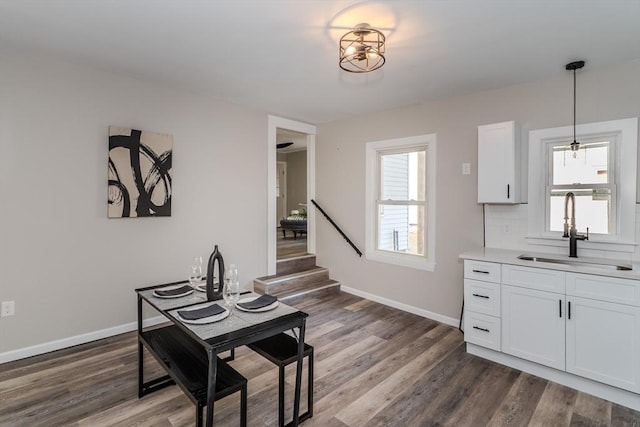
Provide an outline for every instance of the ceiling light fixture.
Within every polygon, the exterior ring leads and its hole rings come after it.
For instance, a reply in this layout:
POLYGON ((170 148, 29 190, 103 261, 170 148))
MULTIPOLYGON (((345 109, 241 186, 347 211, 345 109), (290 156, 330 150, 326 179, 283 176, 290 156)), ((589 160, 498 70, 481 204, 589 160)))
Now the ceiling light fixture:
POLYGON ((282 143, 278 143, 276 146, 277 149, 280 149, 288 147, 294 144, 292 143, 294 142, 284 142, 282 143))
POLYGON ((373 28, 368 23, 361 23, 340 38, 340 49, 339 64, 340 68, 346 71, 354 73, 367 73, 381 68, 385 62, 385 37, 380 31, 373 28))
POLYGON ((566 65, 565 69, 573 71, 573 137, 574 135, 573 141, 570 145, 573 156, 575 158, 580 147, 580 143, 576 139, 576 70, 584 67, 585 63, 584 61, 576 61, 570 63, 566 65))

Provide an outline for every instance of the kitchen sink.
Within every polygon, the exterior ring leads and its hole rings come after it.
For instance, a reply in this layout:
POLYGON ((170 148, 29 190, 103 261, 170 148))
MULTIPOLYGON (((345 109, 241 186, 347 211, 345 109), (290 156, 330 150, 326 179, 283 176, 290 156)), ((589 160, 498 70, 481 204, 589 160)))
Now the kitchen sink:
POLYGON ((622 264, 613 262, 609 263, 605 261, 598 261, 575 259, 570 260, 566 259, 562 259, 548 258, 524 254, 517 257, 518 259, 526 261, 550 263, 562 264, 569 265, 590 267, 626 271, 634 270, 631 264, 622 264))

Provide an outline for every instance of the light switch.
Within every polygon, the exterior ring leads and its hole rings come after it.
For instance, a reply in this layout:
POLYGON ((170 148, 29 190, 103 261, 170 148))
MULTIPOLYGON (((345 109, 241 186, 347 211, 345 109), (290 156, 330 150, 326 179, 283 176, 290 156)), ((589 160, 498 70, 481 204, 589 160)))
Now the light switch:
POLYGON ((470 163, 463 163, 462 166, 462 174, 465 175, 470 175, 470 163))

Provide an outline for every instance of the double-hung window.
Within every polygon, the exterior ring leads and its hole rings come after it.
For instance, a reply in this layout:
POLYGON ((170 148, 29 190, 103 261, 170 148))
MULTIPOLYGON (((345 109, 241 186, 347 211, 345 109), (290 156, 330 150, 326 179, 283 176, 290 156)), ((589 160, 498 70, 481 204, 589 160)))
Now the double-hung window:
MULTIPOLYGON (((580 244, 583 248, 627 252, 635 252, 636 198, 638 122, 637 118, 631 118, 576 125, 577 140, 580 144, 579 151, 571 151, 570 144, 573 140, 573 128, 569 126, 529 131, 529 168, 528 179, 529 225, 528 240, 531 244, 563 247, 567 245, 566 239, 561 239, 565 215, 565 198, 568 191, 575 194, 575 220, 577 231, 584 234, 589 227, 589 240, 580 244)), ((567 216, 571 218, 572 207, 569 202, 567 216)))
POLYGON ((367 143, 367 232, 366 255, 368 259, 396 264, 421 269, 434 270, 434 253, 435 177, 435 135, 425 135, 423 136, 367 143))
MULTIPOLYGON (((577 232, 585 232, 588 227, 590 233, 604 235, 615 234, 617 197, 616 196, 616 178, 615 151, 617 135, 613 134, 585 139, 581 139, 579 150, 571 152, 570 141, 547 143, 548 167, 548 180, 546 202, 547 231, 554 232, 563 231, 565 200, 566 193, 572 192, 575 197, 576 224, 577 232)), ((571 205, 567 214, 571 217, 571 205)))

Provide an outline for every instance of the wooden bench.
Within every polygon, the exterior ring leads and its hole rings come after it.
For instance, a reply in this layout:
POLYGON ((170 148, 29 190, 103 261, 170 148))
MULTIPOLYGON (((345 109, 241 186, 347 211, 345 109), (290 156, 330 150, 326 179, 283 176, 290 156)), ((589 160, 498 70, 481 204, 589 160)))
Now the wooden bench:
MULTIPOLYGON (((297 362, 298 346, 297 340, 293 337, 284 333, 281 333, 250 344, 247 346, 279 367, 279 390, 278 394, 279 402, 279 426, 284 427, 285 395, 285 367, 290 364, 297 362)), ((303 358, 308 357, 308 378, 307 401, 307 411, 298 417, 298 422, 301 422, 312 417, 313 411, 313 347, 305 343, 304 347, 303 358)), ((293 424, 292 420, 287 426, 293 424)))

